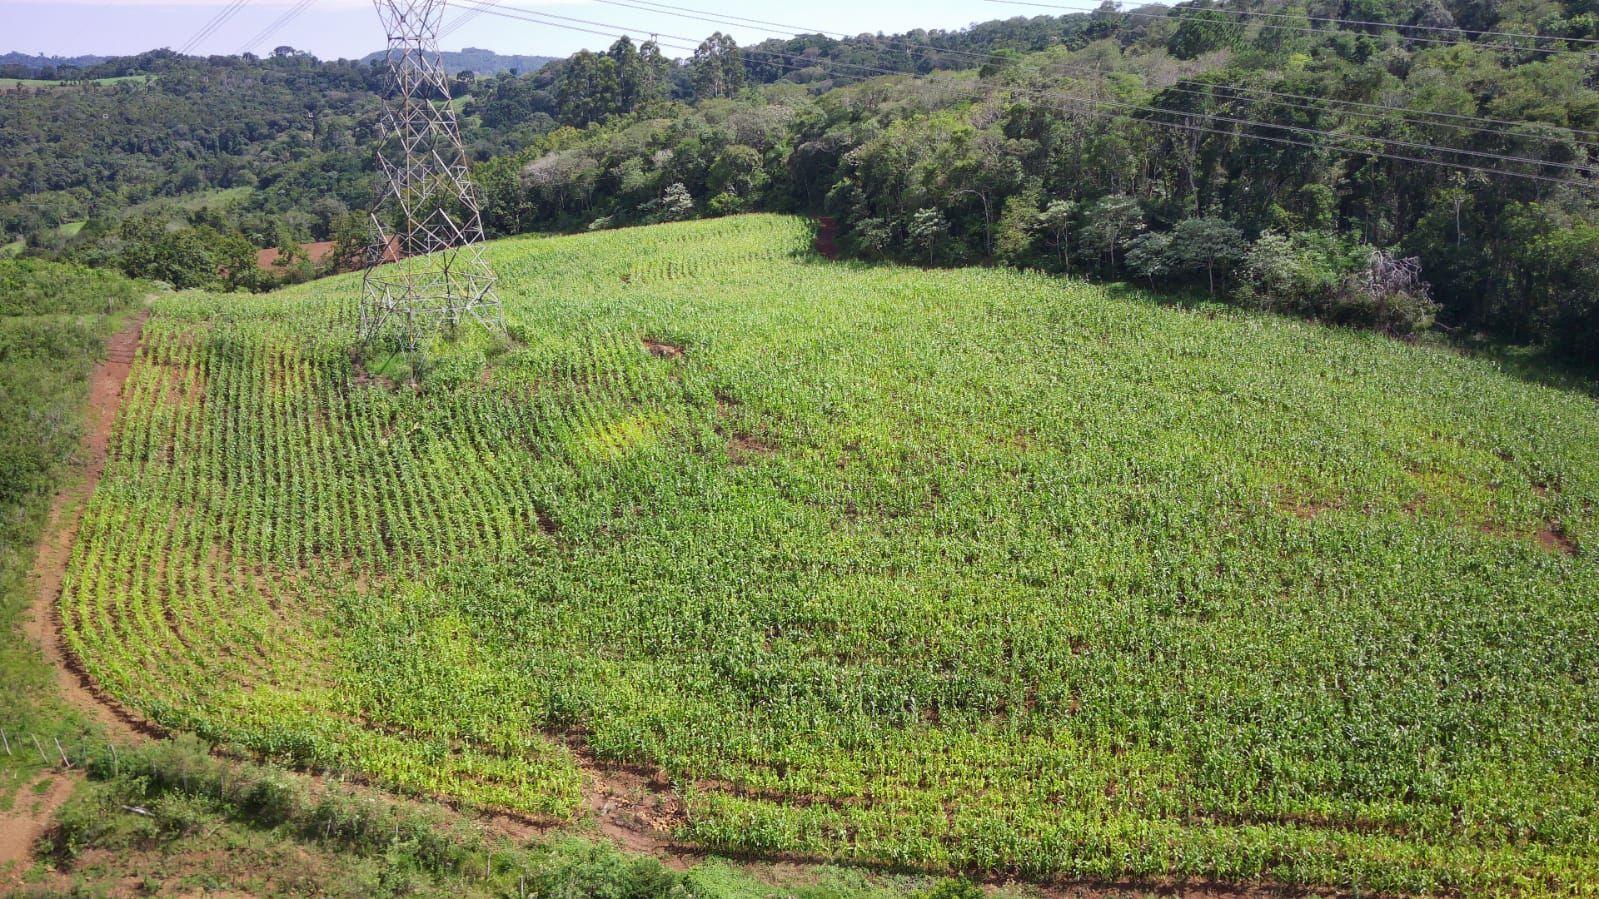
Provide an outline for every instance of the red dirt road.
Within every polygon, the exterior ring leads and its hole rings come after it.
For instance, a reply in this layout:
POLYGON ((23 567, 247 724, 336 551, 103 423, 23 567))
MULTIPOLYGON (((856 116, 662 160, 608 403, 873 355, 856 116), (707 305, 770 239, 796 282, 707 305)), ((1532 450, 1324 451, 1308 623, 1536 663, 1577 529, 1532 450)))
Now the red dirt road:
MULTIPOLYGON (((27 637, 40 649, 57 673, 58 686, 65 700, 104 726, 108 733, 124 739, 139 739, 139 729, 96 696, 85 678, 81 677, 63 642, 56 603, 82 509, 98 481, 105 464, 115 415, 139 342, 146 313, 138 313, 123 330, 108 341, 106 359, 94 367, 90 383, 90 399, 81 451, 82 477, 63 489, 53 498, 44 536, 37 550, 33 572, 36 584, 33 599, 23 624, 27 637)), ((49 771, 19 790, 11 809, 0 814, 0 887, 10 887, 29 865, 33 846, 71 794, 79 776, 49 771)))
POLYGON ((23 623, 26 634, 41 650, 57 674, 57 683, 64 699, 104 727, 109 735, 128 740, 139 740, 149 729, 101 698, 64 643, 57 601, 83 509, 104 471, 115 418, 124 386, 139 348, 143 325, 149 314, 140 311, 125 328, 108 341, 106 358, 93 368, 81 455, 81 477, 54 496, 46 529, 35 558, 34 571, 36 586, 33 603, 23 623))

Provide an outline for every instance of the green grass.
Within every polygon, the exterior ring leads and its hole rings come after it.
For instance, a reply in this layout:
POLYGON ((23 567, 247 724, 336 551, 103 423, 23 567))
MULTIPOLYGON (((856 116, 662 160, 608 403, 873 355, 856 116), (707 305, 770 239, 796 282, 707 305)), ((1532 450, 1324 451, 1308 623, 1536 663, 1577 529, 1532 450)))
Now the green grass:
POLYGON ((52 495, 69 472, 80 442, 82 408, 93 363, 101 356, 104 338, 122 325, 126 312, 144 292, 143 286, 116 275, 42 260, 0 261, 0 684, 0 725, 13 752, 0 754, 0 809, 10 807, 18 789, 41 772, 43 765, 24 733, 48 742, 56 735, 71 741, 84 733, 84 722, 54 697, 54 673, 39 652, 23 638, 20 625, 37 589, 31 577, 36 544, 44 527, 52 495))
POLYGON ((931 271, 822 262, 806 252, 811 230, 798 219, 759 216, 492 246, 516 346, 500 350, 476 334, 436 348, 418 393, 355 377, 343 322, 360 281, 337 278, 263 297, 185 295, 160 301, 128 388, 110 465, 83 523, 63 602, 68 638, 106 689, 155 720, 304 764, 357 768, 390 785, 559 819, 577 814, 583 775, 559 736, 581 734, 602 758, 664 767, 689 806, 682 837, 718 849, 1044 876, 1257 878, 1364 890, 1577 893, 1599 882, 1599 516, 1599 412, 1589 395, 1534 385, 1481 360, 1292 320, 1156 304, 1138 293, 997 270, 931 271))
POLYGON ((253 189, 249 187, 235 187, 233 188, 218 188, 190 193, 175 197, 161 197, 145 201, 126 208, 127 215, 136 215, 159 209, 175 209, 193 213, 205 209, 220 209, 248 198, 253 189))
MULTIPOLYGON (((19 239, 0 246, 0 259, 11 257, 19 255, 26 250, 27 245, 25 240, 19 239)), ((61 234, 68 237, 76 236, 86 225, 87 221, 77 221, 63 224, 57 229, 61 234)))
POLYGON ((829 866, 790 873, 774 866, 736 865, 712 857, 684 871, 669 870, 653 857, 628 856, 611 846, 573 835, 555 835, 526 845, 469 817, 438 806, 394 801, 366 789, 313 787, 306 781, 268 767, 219 759, 191 740, 124 748, 114 756, 105 748, 83 757, 91 782, 70 801, 41 845, 42 862, 24 875, 39 895, 120 895, 133 883, 145 894, 165 895, 198 891, 250 895, 505 897, 510 896, 624 896, 636 899, 768 899, 777 895, 799 899, 910 899, 940 886, 925 878, 872 875, 829 866))
POLYGON ((54 80, 0 78, 0 89, 20 87, 30 87, 48 89, 61 89, 78 86, 82 84, 110 85, 135 82, 146 83, 154 80, 154 76, 144 75, 134 75, 97 79, 92 79, 86 82, 54 80))

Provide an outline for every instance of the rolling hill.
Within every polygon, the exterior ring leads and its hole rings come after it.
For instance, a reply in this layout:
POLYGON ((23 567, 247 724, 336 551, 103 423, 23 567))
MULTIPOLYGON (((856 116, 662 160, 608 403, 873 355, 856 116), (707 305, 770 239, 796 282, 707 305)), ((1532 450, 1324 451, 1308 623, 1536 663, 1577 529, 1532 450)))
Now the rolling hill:
MULTIPOLYGON (((552 61, 553 57, 521 55, 512 54, 507 55, 480 48, 467 47, 459 51, 446 51, 441 54, 446 71, 452 75, 465 71, 470 71, 480 76, 495 75, 502 73, 515 72, 521 75, 530 75, 552 61)), ((384 59, 384 53, 380 51, 369 54, 361 60, 364 64, 384 59)))
POLYGON ((11 51, 0 55, 0 66, 20 66, 37 69, 46 67, 58 69, 65 68, 86 68, 107 62, 111 57, 89 55, 71 57, 30 54, 11 51))
POLYGON ((260 297, 177 295, 158 300, 130 377, 105 473, 83 518, 61 600, 66 637, 96 683, 142 717, 300 765, 347 770, 397 788, 558 821, 626 794, 635 833, 743 853, 1092 879, 1209 878, 1390 891, 1565 892, 1599 880, 1599 569, 1591 557, 1599 539, 1599 411, 1589 395, 1539 386, 1457 353, 1213 305, 1163 305, 1133 290, 989 268, 943 271, 828 261, 811 252, 812 226, 795 217, 746 217, 492 245, 514 341, 506 348, 468 332, 415 367, 386 352, 359 362, 345 336, 355 280, 343 277, 260 297))

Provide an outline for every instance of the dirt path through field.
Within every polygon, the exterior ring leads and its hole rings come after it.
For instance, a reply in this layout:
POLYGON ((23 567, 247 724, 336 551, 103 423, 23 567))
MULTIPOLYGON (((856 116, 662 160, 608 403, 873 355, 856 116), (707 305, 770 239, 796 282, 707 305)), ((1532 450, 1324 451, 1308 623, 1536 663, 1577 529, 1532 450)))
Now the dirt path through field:
MULTIPOLYGON (((56 672, 61 698, 103 727, 111 737, 134 742, 144 738, 150 730, 98 694, 64 644, 57 601, 82 512, 105 467, 112 429, 123 388, 140 345, 143 325, 149 314, 141 311, 131 318, 125 328, 107 341, 106 358, 94 367, 90 381, 90 400, 81 447, 81 476, 54 495, 34 565, 35 595, 22 623, 26 636, 40 649, 56 672)), ((47 772, 18 792, 11 810, 0 814, 0 887, 27 868, 34 842, 42 835, 81 777, 72 773, 47 772)))
POLYGON ((32 847, 50 825, 56 812, 70 796, 78 778, 74 776, 46 773, 19 791, 10 810, 0 815, 0 891, 20 884, 19 878, 27 869, 32 857, 32 847))
POLYGON ((57 604, 65 571, 83 510, 105 467, 113 425, 123 388, 138 350, 147 312, 139 312, 107 344, 106 358, 94 367, 90 383, 90 398, 81 450, 81 477, 58 492, 52 502, 44 536, 38 548, 34 565, 35 591, 32 605, 24 621, 25 634, 40 648, 56 672, 61 696, 70 704, 103 726, 110 736, 136 742, 150 732, 148 726, 138 722, 99 695, 65 645, 57 604))

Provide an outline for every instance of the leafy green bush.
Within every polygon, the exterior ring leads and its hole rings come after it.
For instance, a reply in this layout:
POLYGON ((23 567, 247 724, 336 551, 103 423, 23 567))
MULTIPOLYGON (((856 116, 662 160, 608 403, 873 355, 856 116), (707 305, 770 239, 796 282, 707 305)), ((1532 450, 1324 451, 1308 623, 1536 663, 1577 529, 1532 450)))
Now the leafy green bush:
POLYGON ((31 259, 0 260, 0 315, 31 315, 97 313, 115 312, 131 306, 144 291, 143 287, 117 273, 74 264, 31 259))
POLYGON ((1245 257, 1237 296, 1245 303, 1259 308, 1311 316, 1335 323, 1374 328, 1399 336, 1409 336, 1432 326, 1437 310, 1426 285, 1420 279, 1413 261, 1397 259, 1382 250, 1325 232, 1265 233, 1255 242, 1245 257))
POLYGON ((100 335, 95 327, 82 322, 32 318, 0 319, 0 510, 8 510, 26 497, 48 492, 59 464, 71 458, 79 438, 78 410, 80 382, 100 347, 100 335))

